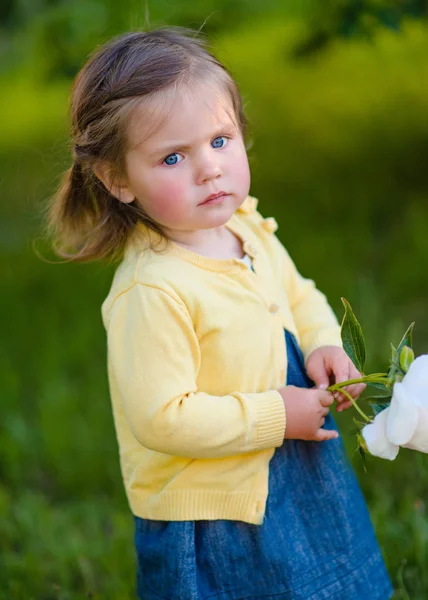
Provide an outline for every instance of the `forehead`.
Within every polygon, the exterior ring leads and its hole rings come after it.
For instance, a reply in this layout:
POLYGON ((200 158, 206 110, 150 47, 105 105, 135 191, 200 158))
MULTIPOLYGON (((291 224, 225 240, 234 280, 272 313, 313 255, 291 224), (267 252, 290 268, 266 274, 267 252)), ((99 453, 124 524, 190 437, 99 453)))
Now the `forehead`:
POLYGON ((197 87, 176 89, 161 92, 141 101, 131 117, 128 129, 128 145, 130 149, 144 149, 171 141, 177 141, 189 143, 208 137, 223 127, 238 127, 231 99, 227 93, 216 89, 212 85, 206 84, 197 87))

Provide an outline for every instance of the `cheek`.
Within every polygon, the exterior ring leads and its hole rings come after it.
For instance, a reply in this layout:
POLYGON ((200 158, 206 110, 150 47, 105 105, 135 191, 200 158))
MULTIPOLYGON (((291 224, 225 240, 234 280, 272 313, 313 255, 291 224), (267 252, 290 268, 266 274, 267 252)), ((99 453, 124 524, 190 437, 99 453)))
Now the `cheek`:
POLYGON ((246 195, 248 192, 250 185, 250 172, 248 160, 244 145, 242 144, 242 148, 241 146, 236 154, 235 154, 233 162, 233 171, 235 179, 238 183, 240 191, 246 195))
POLYGON ((246 156, 245 154, 245 158, 242 159, 239 163, 237 169, 237 174, 240 179, 241 182, 243 187, 248 187, 249 189, 250 183, 250 171, 248 161, 246 156))
POLYGON ((152 195, 149 212, 152 217, 161 224, 166 224, 170 221, 179 219, 186 207, 186 198, 188 201, 188 193, 186 193, 186 186, 184 182, 178 180, 178 178, 172 179, 161 180, 152 191, 152 195))

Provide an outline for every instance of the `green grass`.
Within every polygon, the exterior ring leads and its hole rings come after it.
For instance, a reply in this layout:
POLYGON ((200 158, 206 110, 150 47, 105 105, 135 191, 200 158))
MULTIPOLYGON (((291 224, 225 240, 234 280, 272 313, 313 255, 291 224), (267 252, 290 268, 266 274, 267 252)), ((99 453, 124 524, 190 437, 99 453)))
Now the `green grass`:
POLYGON ((126 600, 135 597, 134 583, 135 574, 131 524, 128 512, 105 496, 88 495, 87 501, 71 497, 63 502, 50 500, 45 493, 30 490, 22 491, 16 499, 2 488, 0 495, 2 554, 2 569, 0 598, 7 600, 15 599, 36 600, 60 600, 96 598, 114 598, 126 600))

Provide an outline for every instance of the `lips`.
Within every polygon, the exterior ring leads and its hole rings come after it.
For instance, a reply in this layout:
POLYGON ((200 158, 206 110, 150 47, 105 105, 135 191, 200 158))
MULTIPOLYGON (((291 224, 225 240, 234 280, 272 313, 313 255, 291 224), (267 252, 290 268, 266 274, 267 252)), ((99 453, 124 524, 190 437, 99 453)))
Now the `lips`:
POLYGON ((228 195, 225 191, 220 191, 209 196, 202 202, 200 203, 201 205, 206 204, 213 204, 217 202, 220 202, 222 198, 226 197, 228 195))

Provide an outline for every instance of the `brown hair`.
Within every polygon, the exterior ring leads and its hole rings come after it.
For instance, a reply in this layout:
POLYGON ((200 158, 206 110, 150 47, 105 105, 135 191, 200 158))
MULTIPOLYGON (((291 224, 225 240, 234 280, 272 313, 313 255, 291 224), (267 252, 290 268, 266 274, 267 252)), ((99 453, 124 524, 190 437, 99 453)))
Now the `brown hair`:
POLYGON ((113 39, 95 52, 77 75, 71 95, 73 165, 64 175, 60 187, 48 206, 47 229, 54 239, 54 250, 61 257, 71 261, 87 261, 106 258, 110 260, 119 260, 138 223, 144 224, 161 235, 160 227, 150 219, 136 200, 127 204, 116 199, 94 174, 93 167, 102 160, 123 172, 126 147, 126 126, 133 111, 142 99, 163 90, 209 77, 220 84, 230 98, 236 121, 244 138, 246 133, 246 121, 239 92, 234 81, 225 68, 207 49, 206 43, 189 31, 177 28, 169 28, 143 32, 128 33, 113 39))

